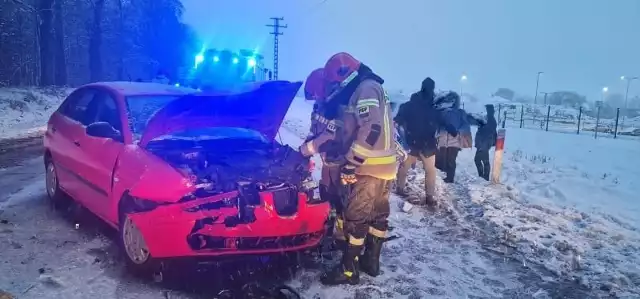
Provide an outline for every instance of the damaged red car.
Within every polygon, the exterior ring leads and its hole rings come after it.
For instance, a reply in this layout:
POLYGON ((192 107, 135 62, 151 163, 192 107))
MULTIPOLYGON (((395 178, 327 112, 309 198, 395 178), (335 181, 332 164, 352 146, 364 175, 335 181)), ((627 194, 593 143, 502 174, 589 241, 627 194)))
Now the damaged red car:
POLYGON ((249 85, 235 91, 203 94, 194 90, 152 83, 122 82, 96 83, 83 86, 74 91, 51 116, 44 138, 47 194, 54 202, 70 197, 119 231, 119 238, 129 265, 138 270, 149 269, 161 259, 176 257, 207 257, 300 251, 318 246, 323 236, 330 206, 315 196, 317 185, 311 178, 310 161, 287 145, 276 142, 275 137, 301 83, 282 81, 268 81, 249 85))

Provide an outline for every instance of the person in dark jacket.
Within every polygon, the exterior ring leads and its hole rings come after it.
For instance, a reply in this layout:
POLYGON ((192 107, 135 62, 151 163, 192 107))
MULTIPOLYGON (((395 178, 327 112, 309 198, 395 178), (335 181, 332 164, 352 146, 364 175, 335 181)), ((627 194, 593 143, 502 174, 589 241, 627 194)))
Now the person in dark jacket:
POLYGON ((400 195, 406 195, 406 181, 409 168, 418 160, 422 161, 426 173, 425 178, 425 192, 426 194, 425 203, 430 206, 436 206, 437 202, 434 197, 436 176, 435 163, 435 154, 437 147, 435 134, 438 127, 435 112, 433 106, 435 83, 431 78, 426 78, 422 83, 421 90, 413 94, 408 102, 404 103, 400 106, 397 114, 394 119, 395 123, 404 131, 404 136, 409 149, 409 156, 399 167, 397 179, 396 192, 400 195))
POLYGON ((469 119, 469 115, 464 110, 460 108, 460 96, 455 92, 450 91, 438 96, 435 100, 434 106, 438 114, 439 126, 437 137, 438 150, 436 156, 438 168, 446 173, 444 180, 445 183, 453 183, 456 169, 456 161, 459 151, 473 146, 469 119))
POLYGON ((495 116, 494 106, 490 104, 485 106, 487 114, 486 122, 482 121, 477 121, 478 129, 476 133, 475 140, 476 153, 475 154, 475 163, 478 171, 478 175, 488 181, 490 174, 490 170, 489 151, 495 144, 497 133, 496 134, 497 126, 497 122, 495 116))

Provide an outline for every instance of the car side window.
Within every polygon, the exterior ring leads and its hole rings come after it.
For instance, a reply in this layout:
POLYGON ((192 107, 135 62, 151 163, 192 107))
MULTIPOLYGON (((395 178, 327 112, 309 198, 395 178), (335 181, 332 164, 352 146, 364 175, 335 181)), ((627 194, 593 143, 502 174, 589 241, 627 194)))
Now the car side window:
POLYGON ((91 89, 82 89, 84 90, 79 90, 70 95, 61 107, 60 112, 66 116, 83 124, 83 125, 87 125, 87 111, 89 107, 90 102, 93 100, 95 91, 91 89))
POLYGON ((96 106, 95 105, 96 112, 96 116, 92 121, 99 122, 107 122, 114 128, 122 133, 122 122, 117 107, 116 100, 107 92, 100 91, 95 94, 94 99, 96 106))

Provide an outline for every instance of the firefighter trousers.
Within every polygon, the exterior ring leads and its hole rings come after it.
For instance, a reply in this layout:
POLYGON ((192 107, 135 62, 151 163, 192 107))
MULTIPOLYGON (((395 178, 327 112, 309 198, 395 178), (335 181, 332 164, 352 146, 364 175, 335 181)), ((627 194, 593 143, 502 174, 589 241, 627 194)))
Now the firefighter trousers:
POLYGON ((348 239, 349 244, 356 246, 364 245, 367 234, 380 238, 385 238, 388 227, 388 217, 390 214, 390 205, 389 201, 391 181, 369 176, 357 176, 357 182, 351 185, 345 187, 347 190, 346 202, 344 204, 344 232, 348 239))
POLYGON ((335 210, 336 217, 335 218, 335 222, 329 227, 333 229, 332 235, 335 239, 343 241, 346 240, 343 231, 343 198, 344 196, 343 187, 340 182, 340 165, 323 165, 321 172, 321 176, 319 190, 321 199, 329 202, 332 209, 335 210))

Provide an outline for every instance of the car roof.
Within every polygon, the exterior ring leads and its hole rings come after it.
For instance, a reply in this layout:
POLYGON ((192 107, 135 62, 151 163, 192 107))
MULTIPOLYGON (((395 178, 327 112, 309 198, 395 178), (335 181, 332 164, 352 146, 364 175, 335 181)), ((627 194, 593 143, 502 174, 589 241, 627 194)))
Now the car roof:
POLYGON ((146 95, 177 95, 177 96, 189 94, 196 92, 198 90, 182 87, 178 87, 171 85, 158 83, 144 82, 116 81, 111 82, 98 82, 85 85, 84 87, 103 87, 111 89, 125 96, 146 95))

